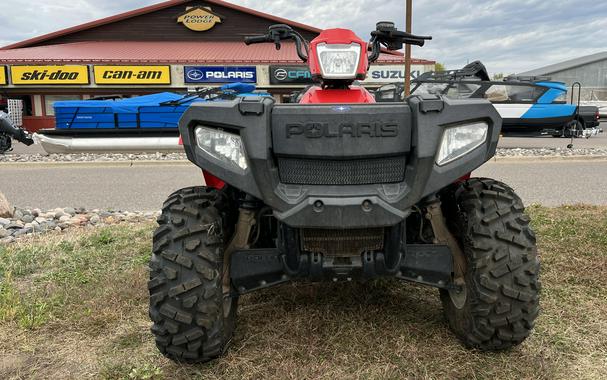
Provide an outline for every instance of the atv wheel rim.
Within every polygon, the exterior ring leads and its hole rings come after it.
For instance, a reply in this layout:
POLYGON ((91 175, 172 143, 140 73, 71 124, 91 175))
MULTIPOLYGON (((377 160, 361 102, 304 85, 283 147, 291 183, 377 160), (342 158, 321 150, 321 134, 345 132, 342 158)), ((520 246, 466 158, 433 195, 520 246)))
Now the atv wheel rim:
POLYGON ((467 293, 465 284, 462 286, 458 288, 460 289, 453 289, 449 290, 449 295, 452 303, 457 309, 461 310, 464 306, 466 302, 467 297, 467 293))

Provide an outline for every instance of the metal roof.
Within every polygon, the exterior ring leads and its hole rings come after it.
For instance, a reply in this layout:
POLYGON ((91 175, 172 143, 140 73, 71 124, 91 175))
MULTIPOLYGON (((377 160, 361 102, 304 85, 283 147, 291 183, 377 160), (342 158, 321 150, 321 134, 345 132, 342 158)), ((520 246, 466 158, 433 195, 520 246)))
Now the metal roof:
MULTIPOLYGON (((72 27, 29 39, 0 48, 0 50, 20 48, 28 47, 37 44, 56 38, 76 33, 119 21, 146 14, 154 12, 177 5, 190 3, 193 0, 170 0, 164 2, 122 13, 72 27)), ((322 30, 311 26, 268 14, 220 0, 205 0, 209 3, 229 8, 260 17, 279 23, 283 23, 319 34, 322 30)))
POLYGON ((517 74, 523 76, 535 76, 548 75, 581 66, 603 60, 607 60, 607 51, 598 53, 573 59, 529 71, 517 74))
MULTIPOLYGON (((246 46, 243 42, 229 41, 203 41, 199 42, 185 41, 164 41, 158 42, 126 41, 91 41, 4 50, 0 50, 0 64, 52 64, 99 63, 122 64, 136 63, 155 64, 248 64, 271 63, 285 63, 296 64, 301 62, 297 55, 294 43, 284 43, 282 49, 277 51, 273 44, 263 44, 252 46, 246 46)), ((404 57, 399 55, 382 54, 377 63, 404 63, 404 57)), ((432 64, 435 62, 419 59, 412 59, 412 64, 432 64)))

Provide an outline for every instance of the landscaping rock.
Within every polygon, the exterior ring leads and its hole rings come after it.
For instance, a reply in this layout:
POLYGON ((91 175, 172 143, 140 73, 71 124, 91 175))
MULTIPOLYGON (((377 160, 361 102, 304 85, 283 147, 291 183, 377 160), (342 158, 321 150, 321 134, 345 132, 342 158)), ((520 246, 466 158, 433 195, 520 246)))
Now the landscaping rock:
POLYGON ((11 206, 6 198, 3 193, 0 192, 0 218, 9 218, 13 217, 14 213, 13 207, 11 206))
POLYGON ((34 219, 35 219, 33 215, 29 214, 30 215, 25 215, 20 219, 25 223, 30 223, 34 221, 34 219))
POLYGON ((43 233, 49 231, 55 231, 58 233, 64 230, 72 228, 92 228, 98 226, 121 223, 136 223, 142 221, 154 221, 160 214, 160 212, 133 212, 106 210, 97 210, 89 211, 84 208, 57 208, 52 210, 44 211, 37 209, 30 210, 17 208, 12 218, 0 218, 0 243, 6 244, 11 243, 24 236, 35 233, 43 233))
POLYGON ((0 244, 7 244, 12 243, 16 240, 13 236, 10 236, 0 239, 0 244))

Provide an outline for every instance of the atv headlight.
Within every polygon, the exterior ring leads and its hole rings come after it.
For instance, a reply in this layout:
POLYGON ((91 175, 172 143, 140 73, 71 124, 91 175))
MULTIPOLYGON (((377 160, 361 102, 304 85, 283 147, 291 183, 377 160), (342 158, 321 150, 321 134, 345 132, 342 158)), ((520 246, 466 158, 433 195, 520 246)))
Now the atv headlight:
POLYGON ((361 55, 361 45, 356 43, 348 44, 331 44, 321 43, 317 45, 318 59, 320 63, 323 78, 328 79, 355 79, 361 55))
POLYGON ((248 165, 241 137, 235 134, 229 133, 219 129, 215 129, 202 126, 198 126, 195 131, 196 138, 198 147, 211 156, 229 165, 245 170, 248 168, 248 165))
POLYGON ((488 124, 485 122, 475 122, 477 123, 466 124, 447 128, 444 132, 440 149, 436 161, 437 165, 441 166, 451 162, 474 150, 485 142, 488 134, 488 124))

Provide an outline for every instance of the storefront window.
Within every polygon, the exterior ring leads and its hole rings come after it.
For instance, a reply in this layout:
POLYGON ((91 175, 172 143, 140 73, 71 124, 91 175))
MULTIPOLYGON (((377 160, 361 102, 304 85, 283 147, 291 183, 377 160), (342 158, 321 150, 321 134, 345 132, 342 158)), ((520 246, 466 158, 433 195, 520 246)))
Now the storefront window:
POLYGON ((80 100, 83 98, 79 95, 45 95, 44 97, 46 113, 46 116, 53 116, 55 115, 53 106, 55 102, 60 101, 76 100, 80 100))

